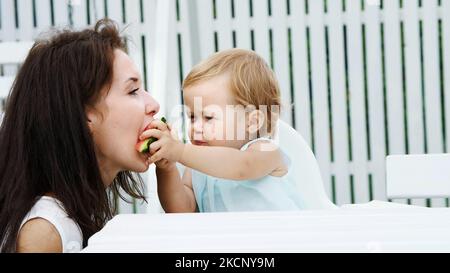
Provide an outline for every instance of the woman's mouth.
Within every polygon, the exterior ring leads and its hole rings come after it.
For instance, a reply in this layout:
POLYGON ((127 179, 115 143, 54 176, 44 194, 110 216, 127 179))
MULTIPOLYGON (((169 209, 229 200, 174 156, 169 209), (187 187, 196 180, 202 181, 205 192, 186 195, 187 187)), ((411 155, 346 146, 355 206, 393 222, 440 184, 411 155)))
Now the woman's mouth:
POLYGON ((151 120, 151 121, 147 123, 147 124, 143 129, 141 128, 138 133, 137 143, 138 142, 139 142, 142 140, 138 138, 146 131, 150 129, 150 126, 153 120, 151 120))

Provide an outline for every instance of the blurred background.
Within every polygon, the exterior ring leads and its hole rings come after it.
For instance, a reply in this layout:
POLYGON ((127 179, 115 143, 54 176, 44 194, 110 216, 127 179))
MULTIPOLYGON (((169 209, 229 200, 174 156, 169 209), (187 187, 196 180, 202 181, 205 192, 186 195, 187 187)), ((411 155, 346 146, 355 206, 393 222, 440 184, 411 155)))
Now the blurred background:
MULTIPOLYGON (((0 0, 0 39, 2 43, 12 41, 30 42, 52 27, 66 27, 78 29, 93 25, 99 18, 108 17, 116 21, 130 39, 130 54, 141 71, 147 90, 161 103, 161 114, 170 117, 171 109, 182 103, 180 88, 181 82, 192 66, 216 51, 234 47, 252 49, 261 55, 274 70, 280 82, 284 106, 282 118, 293 126, 309 143, 316 156, 328 196, 336 204, 364 203, 373 200, 387 200, 385 172, 386 155, 398 154, 446 153, 449 149, 450 115, 450 0, 71 0, 0 0)), ((148 185, 149 205, 133 201, 131 205, 120 201, 120 213, 160 212, 153 168, 143 175, 148 185)), ((388 201, 435 207, 449 207, 449 199, 409 199, 388 201)), ((0 77, 13 77, 20 65, 14 64, 0 65, 0 77)), ((0 55, 11 54, 6 51, 0 51, 0 55)))

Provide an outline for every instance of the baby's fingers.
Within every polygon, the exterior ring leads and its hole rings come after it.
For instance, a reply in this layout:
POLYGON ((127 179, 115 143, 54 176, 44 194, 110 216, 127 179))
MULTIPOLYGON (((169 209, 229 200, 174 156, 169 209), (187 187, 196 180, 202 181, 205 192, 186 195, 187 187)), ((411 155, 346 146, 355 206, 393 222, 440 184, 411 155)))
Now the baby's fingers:
POLYGON ((149 129, 157 129, 163 131, 170 131, 170 127, 165 123, 158 119, 154 119, 150 124, 149 129))
POLYGON ((162 158, 163 160, 163 152, 162 154, 161 150, 160 150, 154 154, 150 157, 150 161, 153 162, 157 162, 161 160, 162 158))
POLYGON ((154 163, 157 165, 157 167, 161 168, 165 168, 169 163, 170 162, 166 159, 162 159, 157 162, 154 163))
POLYGON ((157 139, 161 138, 162 134, 163 134, 162 131, 161 131, 157 129, 150 129, 145 131, 140 135, 139 139, 142 140, 147 139, 151 137, 157 138, 157 139))
POLYGON ((157 141, 152 143, 151 143, 149 147, 149 153, 152 154, 156 153, 161 147, 162 145, 161 141, 157 141))

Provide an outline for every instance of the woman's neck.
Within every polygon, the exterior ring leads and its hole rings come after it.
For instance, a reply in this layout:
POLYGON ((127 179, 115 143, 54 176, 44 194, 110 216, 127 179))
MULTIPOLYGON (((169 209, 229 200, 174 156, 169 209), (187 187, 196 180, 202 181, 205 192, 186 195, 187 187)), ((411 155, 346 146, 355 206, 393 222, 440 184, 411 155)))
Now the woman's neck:
POLYGON ((114 179, 117 175, 119 172, 119 168, 114 167, 113 164, 109 163, 105 160, 101 160, 101 158, 98 162, 99 167, 102 180, 102 181, 106 188, 107 187, 111 185, 114 179))

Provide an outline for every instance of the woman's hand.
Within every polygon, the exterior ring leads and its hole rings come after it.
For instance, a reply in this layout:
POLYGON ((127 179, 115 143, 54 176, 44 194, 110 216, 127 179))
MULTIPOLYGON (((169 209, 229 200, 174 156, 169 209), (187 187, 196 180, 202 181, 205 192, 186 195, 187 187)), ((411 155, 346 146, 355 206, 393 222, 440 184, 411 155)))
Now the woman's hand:
POLYGON ((153 137, 159 140, 150 144, 149 148, 149 152, 150 156, 148 160, 148 164, 154 163, 160 169, 172 169, 180 157, 183 150, 184 144, 179 141, 178 140, 175 135, 172 134, 171 129, 169 125, 159 120, 155 120, 150 123, 149 129, 142 133, 140 137, 141 140, 153 137))

